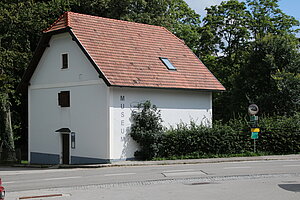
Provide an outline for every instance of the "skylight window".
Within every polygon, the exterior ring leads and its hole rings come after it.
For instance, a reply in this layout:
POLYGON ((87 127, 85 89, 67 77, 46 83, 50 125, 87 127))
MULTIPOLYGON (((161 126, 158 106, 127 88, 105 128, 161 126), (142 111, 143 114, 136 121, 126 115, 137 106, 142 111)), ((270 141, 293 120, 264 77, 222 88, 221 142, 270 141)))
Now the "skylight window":
POLYGON ((176 69, 172 63, 170 62, 168 58, 164 58, 160 57, 160 59, 169 70, 176 70, 176 69))

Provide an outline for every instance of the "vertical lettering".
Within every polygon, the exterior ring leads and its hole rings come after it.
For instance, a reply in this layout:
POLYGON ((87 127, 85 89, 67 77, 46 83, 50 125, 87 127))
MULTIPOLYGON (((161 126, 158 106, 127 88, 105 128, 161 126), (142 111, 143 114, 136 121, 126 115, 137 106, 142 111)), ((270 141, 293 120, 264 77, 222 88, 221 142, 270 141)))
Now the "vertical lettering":
POLYGON ((125 101, 125 96, 121 95, 120 97, 120 101, 125 101))
MULTIPOLYGON (((125 134, 125 129, 124 125, 125 127, 125 122, 124 118, 125 116, 125 112, 123 111, 121 111, 120 116, 120 123, 121 127, 120 125, 121 130, 121 134, 125 134)), ((120 103, 121 109, 124 109, 125 107, 125 97, 124 95, 120 95, 120 103)))

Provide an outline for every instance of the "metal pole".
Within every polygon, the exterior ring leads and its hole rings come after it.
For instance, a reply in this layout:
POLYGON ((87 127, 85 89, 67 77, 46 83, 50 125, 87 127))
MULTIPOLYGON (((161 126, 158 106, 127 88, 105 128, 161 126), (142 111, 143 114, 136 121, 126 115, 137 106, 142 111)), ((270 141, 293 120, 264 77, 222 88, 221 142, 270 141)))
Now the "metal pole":
POLYGON ((254 139, 254 153, 256 153, 256 139, 254 139))

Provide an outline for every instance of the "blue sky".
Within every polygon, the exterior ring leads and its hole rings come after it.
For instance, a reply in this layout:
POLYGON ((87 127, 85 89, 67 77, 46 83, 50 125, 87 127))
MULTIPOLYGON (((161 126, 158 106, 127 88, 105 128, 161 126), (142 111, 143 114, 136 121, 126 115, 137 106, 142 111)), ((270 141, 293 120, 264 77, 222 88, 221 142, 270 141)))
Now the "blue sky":
MULTIPOLYGON (((300 0, 279 0, 279 5, 281 10, 288 15, 295 17, 296 19, 300 21, 300 0)), ((221 4, 219 3, 223 1, 221 0, 185 0, 189 5, 194 10, 203 17, 205 14, 205 7, 207 7, 212 5, 221 4)))

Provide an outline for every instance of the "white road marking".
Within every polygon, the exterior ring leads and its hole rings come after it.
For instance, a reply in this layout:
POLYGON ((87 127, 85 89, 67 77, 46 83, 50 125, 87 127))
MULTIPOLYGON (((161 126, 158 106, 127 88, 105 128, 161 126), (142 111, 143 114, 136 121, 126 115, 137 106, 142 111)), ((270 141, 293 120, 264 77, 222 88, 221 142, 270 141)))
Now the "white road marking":
POLYGON ((78 176, 74 177, 62 177, 56 178, 40 179, 27 180, 15 181, 11 181, 3 182, 3 185, 8 184, 20 184, 29 183, 36 182, 45 181, 58 180, 69 179, 82 178, 81 176, 78 176))
POLYGON ((185 170, 173 170, 163 171, 163 173, 167 173, 180 172, 184 172, 195 171, 195 169, 187 169, 185 170))
POLYGON ((252 167, 246 167, 238 166, 236 167, 225 167, 222 169, 248 169, 252 167))
POLYGON ((300 167, 300 165, 283 165, 283 167, 300 167))
POLYGON ((16 183, 16 181, 12 181, 8 182, 3 182, 3 185, 8 184, 16 183))
POLYGON ((63 177, 53 178, 41 179, 44 180, 48 181, 55 180, 59 180, 70 179, 83 178, 80 176, 75 176, 73 177, 63 177))
POLYGON ((51 169, 35 170, 15 170, 5 171, 1 171, 1 168, 0 170, 0 176, 3 175, 1 176, 8 175, 20 175, 35 174, 39 174, 54 173, 59 172, 74 171, 78 171, 83 169, 51 169))
POLYGON ((103 176, 120 176, 133 175, 137 173, 120 173, 118 174, 106 174, 103 176))

